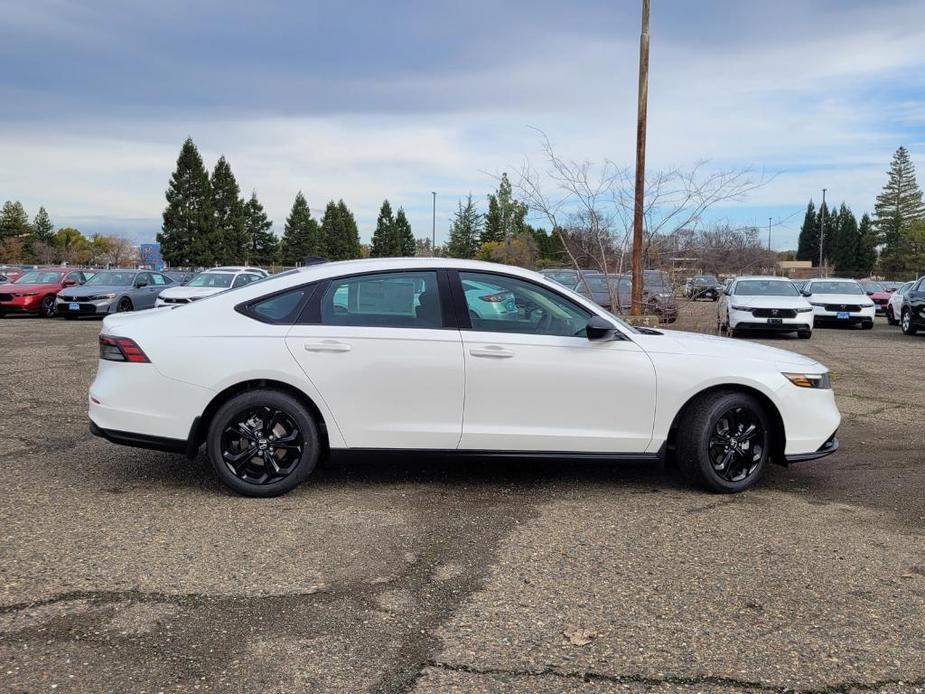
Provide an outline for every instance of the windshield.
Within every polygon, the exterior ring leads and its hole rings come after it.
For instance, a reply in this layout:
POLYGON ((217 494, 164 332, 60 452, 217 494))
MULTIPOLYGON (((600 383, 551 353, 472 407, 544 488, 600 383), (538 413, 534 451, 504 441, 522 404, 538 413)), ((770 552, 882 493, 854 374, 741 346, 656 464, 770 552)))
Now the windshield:
POLYGON ((60 282, 63 272, 47 271, 31 271, 21 276, 16 282, 16 284, 52 284, 60 282))
POLYGON ((886 290, 882 285, 877 282, 871 281, 861 281, 859 283, 866 292, 882 292, 886 290))
POLYGON ((214 272, 203 272, 192 279, 186 286, 191 287, 202 287, 225 288, 230 287, 234 277, 234 273, 214 272))
POLYGON ((90 279, 86 281, 85 286, 130 286, 133 282, 136 273, 132 272, 100 272, 93 275, 90 279))
POLYGON ((714 276, 698 276, 693 278, 693 282, 699 284, 717 285, 719 283, 718 279, 714 276))
POLYGON ((548 278, 558 283, 566 286, 573 287, 578 280, 578 275, 577 271, 561 270, 563 271, 551 271, 547 270, 542 273, 548 278))
POLYGON ((735 285, 733 293, 740 296, 798 296, 799 294, 796 288, 791 282, 770 280, 742 280, 735 285))
POLYGON ((865 294, 864 290, 855 282, 823 281, 812 283, 809 288, 812 294, 824 294, 861 295, 865 294))

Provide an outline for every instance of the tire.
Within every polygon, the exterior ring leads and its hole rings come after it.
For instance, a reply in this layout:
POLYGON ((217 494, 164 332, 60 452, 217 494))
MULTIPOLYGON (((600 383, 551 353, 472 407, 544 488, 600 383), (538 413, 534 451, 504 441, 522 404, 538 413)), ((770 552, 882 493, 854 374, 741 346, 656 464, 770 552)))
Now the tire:
POLYGON ((116 310, 116 312, 127 312, 133 310, 133 305, 131 300, 127 297, 123 297, 123 298, 119 300, 116 310))
POLYGON ((869 330, 873 329, 874 325, 873 326, 873 321, 869 322, 865 322, 861 324, 862 329, 865 330, 869 330))
POLYGON ((39 316, 43 318, 52 318, 56 315, 55 296, 53 295, 48 295, 42 299, 39 316))
POLYGON ((801 331, 797 331, 797 334, 798 338, 803 339, 810 339, 812 336, 812 331, 810 330, 799 330, 801 331))
POLYGON ((889 325, 894 326, 898 324, 898 322, 893 313, 892 307, 888 307, 885 313, 886 318, 889 325))
POLYGON ((757 483, 764 473, 770 459, 770 420, 764 408, 753 396, 735 391, 715 391, 701 396, 691 403, 678 429, 676 443, 677 467, 689 481, 709 491, 720 493, 733 493, 745 490, 757 483), (751 437, 742 438, 752 427, 751 437), (734 442, 731 450, 726 442, 734 442))
POLYGON ((911 313, 908 308, 903 308, 901 315, 901 329, 904 335, 917 335, 918 329, 912 322, 911 313))
POLYGON ((221 482, 240 494, 253 497, 272 497, 286 493, 305 481, 317 465, 321 446, 316 422, 300 401, 288 394, 272 389, 260 389, 245 392, 232 398, 220 407, 211 420, 207 435, 207 450, 209 459, 221 482), (281 440, 294 436, 285 450, 273 447, 274 433, 281 440), (250 436, 235 435, 243 426, 250 436), (253 451, 248 458, 247 451, 253 451))

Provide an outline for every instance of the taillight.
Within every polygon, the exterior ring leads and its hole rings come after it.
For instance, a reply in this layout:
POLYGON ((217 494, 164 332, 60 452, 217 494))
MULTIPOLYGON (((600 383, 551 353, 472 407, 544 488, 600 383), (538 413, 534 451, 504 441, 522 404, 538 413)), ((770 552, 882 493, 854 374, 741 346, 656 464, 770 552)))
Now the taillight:
POLYGON ((119 361, 139 363, 150 363, 149 359, 135 341, 129 338, 105 335, 99 335, 100 359, 114 361, 119 361))
POLYGON ((496 303, 504 301, 510 294, 510 292, 498 292, 498 293, 481 296, 480 299, 487 302, 496 303))

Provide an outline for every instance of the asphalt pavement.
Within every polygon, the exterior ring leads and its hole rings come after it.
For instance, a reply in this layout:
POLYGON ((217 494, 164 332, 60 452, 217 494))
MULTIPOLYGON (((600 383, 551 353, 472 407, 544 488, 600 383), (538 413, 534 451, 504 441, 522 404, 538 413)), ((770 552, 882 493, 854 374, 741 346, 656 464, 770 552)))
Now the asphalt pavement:
MULTIPOLYGON (((925 337, 906 337, 879 318, 873 331, 818 329, 811 340, 768 336, 761 341, 816 357, 830 366, 843 421, 840 452, 820 461, 773 469, 760 486, 741 495, 720 496, 689 489, 659 465, 456 461, 328 463, 306 485, 279 499, 238 498, 217 484, 206 461, 110 445, 87 432, 86 397, 96 364, 98 322, 7 318, 0 320, 0 691, 519 692, 699 691, 925 692, 925 389, 922 385, 925 337)), ((715 304, 683 304, 678 328, 708 328, 715 304)))

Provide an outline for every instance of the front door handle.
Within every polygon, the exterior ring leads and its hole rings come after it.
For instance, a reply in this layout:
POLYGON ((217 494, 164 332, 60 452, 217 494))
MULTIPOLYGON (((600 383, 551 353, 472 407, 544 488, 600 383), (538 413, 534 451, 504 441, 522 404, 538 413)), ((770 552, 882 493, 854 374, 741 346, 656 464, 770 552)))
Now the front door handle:
POLYGON ((347 352, 351 350, 351 345, 345 343, 334 341, 323 341, 321 342, 310 342, 304 343, 304 348, 306 351, 317 352, 347 352))
POLYGON ((485 348, 471 348, 469 351, 471 356, 490 358, 510 358, 514 356, 514 352, 497 346, 490 346, 485 348))

